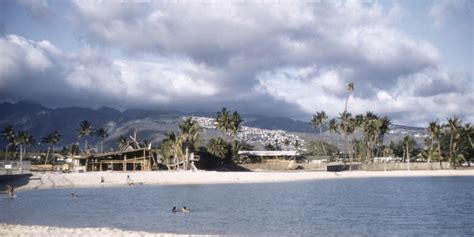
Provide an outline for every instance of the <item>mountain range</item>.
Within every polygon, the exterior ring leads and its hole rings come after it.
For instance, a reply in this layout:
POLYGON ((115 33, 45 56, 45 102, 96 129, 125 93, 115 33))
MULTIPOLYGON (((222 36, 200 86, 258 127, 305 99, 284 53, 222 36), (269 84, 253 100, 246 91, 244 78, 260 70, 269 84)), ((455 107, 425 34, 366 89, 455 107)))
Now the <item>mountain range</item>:
MULTIPOLYGON (((90 121, 94 128, 105 128, 109 135, 104 141, 104 147, 109 148, 117 146, 117 139, 121 136, 129 136, 136 129, 141 140, 146 139, 157 145, 164 138, 166 133, 177 130, 179 124, 184 116, 215 117, 216 113, 208 112, 199 112, 189 113, 178 111, 168 111, 133 109, 129 109, 122 111, 113 108, 103 107, 97 109, 78 107, 54 108, 49 108, 39 104, 22 101, 15 103, 6 102, 0 103, 0 127, 9 124, 14 125, 15 131, 26 130, 35 137, 37 142, 41 142, 41 138, 54 131, 60 131, 63 135, 63 140, 62 144, 68 144, 79 141, 77 137, 80 122, 84 120, 90 121)), ((319 130, 314 130, 309 122, 280 117, 273 117, 257 115, 242 114, 243 121, 243 126, 274 130, 282 130, 291 133, 296 133, 304 137, 315 137, 319 130)), ((392 130, 402 131, 402 133, 424 133, 424 129, 413 127, 397 125, 393 125, 392 130)), ((204 129, 203 136, 205 140, 221 134, 213 129, 204 129)), ((88 138, 90 144, 98 144, 98 139, 88 138)), ((5 145, 5 141, 2 138, 0 145, 5 145)))

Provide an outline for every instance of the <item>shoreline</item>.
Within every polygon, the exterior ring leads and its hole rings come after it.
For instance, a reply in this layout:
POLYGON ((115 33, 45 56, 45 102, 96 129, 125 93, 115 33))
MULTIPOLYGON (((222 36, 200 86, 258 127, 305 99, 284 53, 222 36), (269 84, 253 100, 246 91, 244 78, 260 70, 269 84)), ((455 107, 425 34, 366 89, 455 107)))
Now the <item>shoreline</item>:
POLYGON ((116 228, 104 227, 90 227, 78 228, 58 227, 50 226, 32 225, 10 224, 0 223, 0 236, 69 236, 67 237, 76 236, 139 236, 162 237, 177 237, 210 236, 218 236, 216 235, 208 235, 186 234, 162 233, 158 233, 142 231, 124 230, 116 228))
POLYGON ((127 186, 127 175, 133 180, 134 184, 153 185, 184 185, 207 184, 230 184, 253 183, 268 183, 317 180, 359 178, 396 177, 430 177, 463 176, 474 176, 474 169, 466 170, 430 170, 396 171, 355 171, 331 172, 309 171, 298 171, 284 172, 276 171, 242 172, 193 171, 162 171, 140 172, 105 172, 67 173, 44 172, 46 173, 34 173, 27 184, 16 188, 19 191, 39 189, 66 188, 116 187, 119 186, 127 186), (104 182, 100 182, 103 176, 104 182))

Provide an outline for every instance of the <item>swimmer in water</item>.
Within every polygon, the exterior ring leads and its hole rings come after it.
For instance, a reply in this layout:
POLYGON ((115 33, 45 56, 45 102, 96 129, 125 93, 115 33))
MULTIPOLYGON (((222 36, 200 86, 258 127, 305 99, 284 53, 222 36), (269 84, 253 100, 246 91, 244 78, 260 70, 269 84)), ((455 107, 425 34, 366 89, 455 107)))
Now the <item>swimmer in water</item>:
POLYGON ((9 195, 10 199, 11 199, 15 198, 14 187, 11 186, 7 184, 6 186, 7 190, 7 194, 9 195))
POLYGON ((172 213, 176 213, 177 212, 177 208, 175 207, 172 208, 172 213))
POLYGON ((189 211, 186 207, 185 205, 181 210, 182 213, 188 213, 189 211))
POLYGON ((73 198, 77 197, 78 196, 74 193, 70 193, 70 197, 73 198))

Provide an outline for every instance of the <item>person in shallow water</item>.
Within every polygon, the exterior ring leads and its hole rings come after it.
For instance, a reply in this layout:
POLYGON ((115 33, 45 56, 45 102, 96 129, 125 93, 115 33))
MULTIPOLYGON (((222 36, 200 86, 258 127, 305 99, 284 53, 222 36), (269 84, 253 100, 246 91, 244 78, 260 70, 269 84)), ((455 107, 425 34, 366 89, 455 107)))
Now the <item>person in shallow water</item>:
POLYGON ((15 196, 14 187, 8 184, 6 185, 7 191, 7 193, 12 200, 15 196))
POLYGON ((186 207, 187 206, 183 206, 181 210, 181 212, 186 213, 190 212, 189 211, 186 207))
POLYGON ((176 213, 177 212, 177 208, 175 207, 172 208, 172 213, 176 213))
POLYGON ((73 198, 77 197, 78 196, 74 193, 70 193, 70 197, 73 198))

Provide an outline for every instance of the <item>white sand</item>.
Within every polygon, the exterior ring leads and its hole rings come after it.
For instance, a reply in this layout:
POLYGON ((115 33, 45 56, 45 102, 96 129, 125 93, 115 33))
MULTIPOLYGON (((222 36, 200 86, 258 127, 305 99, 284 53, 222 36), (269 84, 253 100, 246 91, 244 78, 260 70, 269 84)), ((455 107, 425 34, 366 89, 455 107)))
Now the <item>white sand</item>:
POLYGON ((474 176, 474 169, 468 170, 450 170, 404 171, 369 171, 321 172, 230 172, 196 171, 198 172, 184 171, 177 172, 169 171, 147 172, 98 172, 76 173, 62 174, 64 173, 34 173, 27 185, 17 188, 17 190, 44 189, 50 188, 73 187, 99 187, 127 185, 127 176, 128 174, 135 183, 168 185, 173 184, 206 184, 229 183, 254 183, 277 182, 329 179, 354 178, 381 177, 403 177, 426 176, 474 176), (101 177, 104 177, 104 183, 101 183, 101 177))
POLYGON ((128 236, 132 237, 147 236, 159 237, 188 236, 207 236, 205 235, 182 235, 166 233, 152 233, 140 231, 127 231, 118 229, 110 228, 66 228, 43 226, 11 225, 13 224, 0 224, 0 236, 20 236, 51 237, 59 236, 76 237, 80 237, 99 236, 103 237, 114 236, 128 236))

